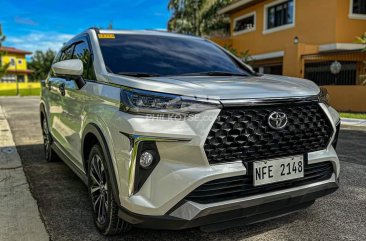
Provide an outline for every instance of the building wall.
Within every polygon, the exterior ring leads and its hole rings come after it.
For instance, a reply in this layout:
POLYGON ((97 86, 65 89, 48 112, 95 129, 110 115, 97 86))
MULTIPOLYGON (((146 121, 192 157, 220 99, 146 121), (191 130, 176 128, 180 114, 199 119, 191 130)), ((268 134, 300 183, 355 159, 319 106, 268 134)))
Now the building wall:
POLYGON ((228 37, 211 37, 210 40, 216 43, 221 46, 232 46, 232 38, 228 37))
POLYGON ((357 86, 324 86, 328 91, 330 98, 330 103, 333 107, 339 111, 349 112, 366 112, 366 86, 355 85, 357 86))
POLYGON ((273 0, 265 0, 258 3, 245 9, 236 11, 230 15, 232 29, 231 30, 232 41, 233 47, 241 51, 249 49, 251 54, 253 55, 283 50, 293 44, 293 40, 296 35, 299 39, 300 43, 304 43, 310 45, 318 45, 334 43, 354 43, 356 36, 359 36, 366 31, 366 19, 354 19, 349 16, 350 12, 350 2, 353 0, 295 0, 295 26, 292 28, 271 33, 263 34, 264 26, 264 6, 275 1, 273 0), (238 35, 233 35, 234 20, 239 17, 253 12, 256 12, 256 30, 238 35))
MULTIPOLYGON (((232 29, 233 29, 235 17, 236 18, 254 11, 256 12, 256 30, 254 31, 234 36, 232 31, 231 37, 232 36, 233 47, 241 51, 249 49, 251 54, 253 55, 284 50, 294 44, 293 43, 294 37, 298 37, 301 43, 305 43, 311 45, 316 45, 332 43, 336 42, 336 38, 337 34, 336 30, 337 16, 337 0, 295 0, 295 26, 292 28, 276 32, 263 34, 264 26, 264 7, 266 4, 274 2, 273 0, 266 0, 248 8, 234 13, 230 15, 232 29)), ((349 1, 347 0, 339 0, 342 1, 349 1)))
MULTIPOLYGON (((31 92, 32 89, 40 89, 41 87, 41 83, 39 82, 30 82, 28 83, 19 83, 18 86, 19 90, 23 90, 31 92)), ((7 91, 16 90, 17 88, 17 84, 13 82, 14 83, 1 83, 0 81, 0 96, 2 91, 7 91)))
POLYGON ((353 16, 349 16, 350 14, 350 4, 352 0, 337 0, 337 9, 336 36, 337 42, 342 43, 351 43, 355 42, 355 40, 356 36, 360 36, 362 33, 366 32, 366 16, 364 16, 364 19, 356 19, 351 17, 353 16))
MULTIPOLYGON (((25 70, 27 69, 27 65, 25 56, 23 55, 8 53, 8 54, 2 57, 3 63, 9 63, 13 58, 16 62, 16 69, 19 70, 25 70), (21 64, 18 63, 19 59, 21 62, 21 64)), ((9 66, 8 70, 15 70, 15 66, 9 66)))
MULTIPOLYGON (((27 64, 26 60, 25 55, 21 54, 7 53, 6 55, 2 56, 2 63, 7 64, 5 63, 10 63, 11 59, 14 59, 16 66, 14 66, 10 65, 8 69, 9 70, 27 70, 27 64), (18 62, 21 61, 21 63, 18 62)), ((28 75, 26 74, 18 74, 20 75, 24 75, 25 79, 25 82, 28 82, 28 75)))

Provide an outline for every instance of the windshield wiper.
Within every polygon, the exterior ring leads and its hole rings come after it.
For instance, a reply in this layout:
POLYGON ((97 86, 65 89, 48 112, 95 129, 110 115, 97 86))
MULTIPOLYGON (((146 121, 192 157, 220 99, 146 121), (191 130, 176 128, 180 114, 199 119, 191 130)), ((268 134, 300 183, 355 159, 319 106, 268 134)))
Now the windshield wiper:
POLYGON ((248 76, 248 74, 242 73, 225 72, 223 71, 210 71, 206 72, 201 72, 193 73, 181 74, 184 76, 248 76))
POLYGON ((119 72, 116 74, 121 75, 123 75, 137 77, 158 77, 161 75, 152 73, 135 72, 119 72))

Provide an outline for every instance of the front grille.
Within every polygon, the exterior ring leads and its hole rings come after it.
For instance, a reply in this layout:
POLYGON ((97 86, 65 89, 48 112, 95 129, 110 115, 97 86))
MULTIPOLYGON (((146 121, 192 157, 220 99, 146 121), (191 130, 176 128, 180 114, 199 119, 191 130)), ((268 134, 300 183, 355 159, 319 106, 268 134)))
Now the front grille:
POLYGON ((221 111, 212 127, 204 144, 204 149, 208 160, 210 164, 214 164, 237 161, 241 161, 245 162, 259 160, 295 155, 321 150, 326 148, 332 136, 333 130, 328 118, 317 102, 270 106, 226 108, 221 111), (288 118, 288 124, 283 130, 276 130, 269 127, 268 120, 270 114, 275 111, 284 112, 288 118))
POLYGON ((305 165, 304 174, 303 178, 260 186, 257 187, 253 186, 253 176, 238 176, 220 179, 211 181, 202 185, 189 194, 185 199, 189 201, 192 201, 203 204, 212 203, 250 196, 278 190, 300 186, 321 181, 328 180, 333 175, 333 166, 331 162, 325 162, 311 165, 305 165))

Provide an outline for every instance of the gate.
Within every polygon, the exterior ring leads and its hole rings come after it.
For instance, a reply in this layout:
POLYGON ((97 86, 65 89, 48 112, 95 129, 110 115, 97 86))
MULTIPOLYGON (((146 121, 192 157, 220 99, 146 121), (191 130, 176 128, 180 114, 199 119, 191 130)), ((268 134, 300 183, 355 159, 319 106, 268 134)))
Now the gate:
POLYGON ((317 62, 305 63, 305 70, 304 74, 305 78, 313 81, 319 85, 356 85, 357 81, 357 62, 343 61, 339 61, 342 66, 341 71, 337 74, 331 73, 330 68, 331 64, 335 61, 328 61, 324 62, 317 62))

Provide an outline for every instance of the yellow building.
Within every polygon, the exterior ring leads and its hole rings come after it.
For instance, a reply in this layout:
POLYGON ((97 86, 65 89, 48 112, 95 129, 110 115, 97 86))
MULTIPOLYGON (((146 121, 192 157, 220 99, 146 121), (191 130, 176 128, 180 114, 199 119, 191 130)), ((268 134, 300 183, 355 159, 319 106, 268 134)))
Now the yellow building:
POLYGON ((366 60, 366 53, 361 51, 365 46, 355 43, 356 36, 359 36, 366 31, 366 0, 238 0, 218 12, 229 16, 231 20, 231 32, 229 37, 214 37, 213 40, 222 45, 230 45, 239 52, 249 51, 253 59, 252 66, 260 73, 277 74, 305 78, 312 80, 316 83, 326 87, 330 94, 332 103, 338 110, 347 111, 357 111, 366 112, 366 86, 362 75, 366 75, 366 64, 361 63, 366 60))
POLYGON ((2 64, 5 64, 10 63, 8 70, 7 68, 7 73, 1 78, 0 83, 14 83, 17 81, 20 83, 27 83, 28 81, 28 75, 33 72, 32 71, 27 69, 26 55, 32 54, 32 52, 22 50, 10 47, 0 47, 0 51, 4 53, 5 53, 0 60, 2 64))

